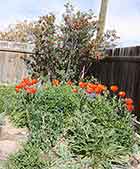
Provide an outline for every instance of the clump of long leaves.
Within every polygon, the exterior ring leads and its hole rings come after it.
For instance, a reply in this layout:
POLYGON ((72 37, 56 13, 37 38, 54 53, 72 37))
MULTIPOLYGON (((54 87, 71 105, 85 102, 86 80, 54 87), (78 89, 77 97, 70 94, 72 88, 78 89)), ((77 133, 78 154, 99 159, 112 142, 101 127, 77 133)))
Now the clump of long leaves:
POLYGON ((109 162, 114 160, 120 159, 120 157, 132 152, 132 148, 134 143, 133 136, 133 131, 132 126, 131 115, 125 111, 121 104, 121 108, 118 113, 118 108, 120 103, 114 98, 109 100, 104 96, 98 96, 94 101, 92 100, 85 99, 81 106, 80 111, 75 113, 73 117, 69 119, 69 123, 71 127, 69 127, 68 138, 69 145, 74 153, 81 155, 85 157, 92 157, 92 163, 93 167, 100 167, 105 165, 109 162))
MULTIPOLYGON (((47 88, 41 87, 35 95, 29 95, 23 91, 17 94, 17 101, 15 106, 15 110, 11 114, 13 121, 18 126, 24 127, 24 126, 28 127, 31 133, 31 136, 28 144, 35 145, 41 152, 45 153, 47 157, 52 150, 52 153, 59 142, 67 145, 68 150, 72 155, 74 160, 81 158, 85 159, 89 159, 90 163, 89 167, 96 168, 102 168, 105 166, 111 166, 112 161, 116 161, 121 160, 121 156, 126 156, 132 153, 134 142, 133 136, 132 117, 130 113, 126 109, 120 98, 119 100, 115 97, 110 97, 107 91, 103 94, 95 96, 96 98, 86 94, 83 89, 80 89, 76 86, 70 87, 72 86, 65 85, 57 86, 47 85, 47 88), (72 88, 78 88, 78 93, 73 92, 72 88)), ((27 168, 26 162, 22 160, 22 166, 25 165, 25 169, 27 168)), ((20 162, 15 164, 21 169, 21 165, 20 162)), ((22 153, 20 153, 18 158, 23 158, 22 153)))

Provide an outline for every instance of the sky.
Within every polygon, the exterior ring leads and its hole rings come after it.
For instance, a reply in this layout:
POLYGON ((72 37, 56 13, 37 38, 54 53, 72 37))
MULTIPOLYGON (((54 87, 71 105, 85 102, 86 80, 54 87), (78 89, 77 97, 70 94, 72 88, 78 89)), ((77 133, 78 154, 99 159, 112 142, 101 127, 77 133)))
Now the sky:
MULTIPOLYGON (((109 0, 108 13, 107 11, 106 28, 104 29, 115 29, 120 37, 120 45, 128 46, 131 45, 140 45, 140 0, 109 0)), ((44 15, 50 12, 52 12, 56 14, 59 19, 64 10, 64 3, 68 0, 0 0, 0 27, 1 31, 3 29, 9 24, 15 23, 17 21, 21 21, 26 19, 29 20, 33 20, 37 18, 38 18, 38 16, 44 15)), ((73 2, 74 6, 79 9, 86 10, 92 9, 98 17, 101 1, 102 0, 69 0, 73 2)))

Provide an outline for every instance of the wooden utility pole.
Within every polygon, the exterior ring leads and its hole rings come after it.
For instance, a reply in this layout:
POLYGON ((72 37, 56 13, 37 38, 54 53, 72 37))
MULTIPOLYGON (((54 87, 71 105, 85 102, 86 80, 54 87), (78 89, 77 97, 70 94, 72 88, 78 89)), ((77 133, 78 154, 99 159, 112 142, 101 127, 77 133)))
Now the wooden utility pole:
POLYGON ((107 14, 108 0, 101 0, 101 5, 100 9, 99 18, 97 26, 97 33, 96 40, 97 48, 98 48, 102 39, 102 37, 104 32, 106 17, 107 14))

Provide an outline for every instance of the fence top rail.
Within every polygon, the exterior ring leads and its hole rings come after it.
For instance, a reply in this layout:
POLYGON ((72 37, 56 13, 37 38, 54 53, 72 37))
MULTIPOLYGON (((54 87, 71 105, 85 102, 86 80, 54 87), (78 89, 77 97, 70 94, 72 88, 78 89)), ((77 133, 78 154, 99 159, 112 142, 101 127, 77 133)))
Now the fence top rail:
POLYGON ((103 62, 101 61, 105 62, 130 62, 132 63, 136 62, 140 62, 140 56, 108 56, 106 57, 102 60, 100 61, 103 62))
POLYGON ((3 49, 0 48, 0 52, 4 52, 15 53, 28 54, 36 54, 34 52, 30 51, 19 50, 7 49, 9 48, 5 49, 7 48, 3 49))
MULTIPOLYGON (((108 60, 124 61, 122 60, 133 61, 139 61, 140 59, 140 46, 135 46, 133 47, 117 48, 112 49, 108 49, 106 50, 107 56, 106 58, 110 59, 108 60)), ((5 41, 0 41, 0 52, 7 52, 14 53, 31 54, 36 54, 33 52, 34 46, 34 44, 24 43, 19 42, 5 41)))
POLYGON ((110 56, 140 56, 140 46, 134 46, 132 47, 119 48, 109 49, 105 52, 110 56))
POLYGON ((34 45, 34 44, 23 43, 19 42, 5 41, 0 41, 0 49, 2 50, 6 50, 17 51, 15 50, 25 52, 29 52, 29 53, 33 51, 34 45))
MULTIPOLYGON (((105 60, 107 59, 109 61, 129 61, 134 62, 132 61, 136 62, 140 62, 140 56, 109 56, 109 55, 102 60, 105 60)), ((17 50, 9 49, 8 48, 6 49, 7 48, 3 49, 0 48, 0 52, 5 52, 14 53, 29 54, 33 55, 36 54, 32 51, 17 50)))

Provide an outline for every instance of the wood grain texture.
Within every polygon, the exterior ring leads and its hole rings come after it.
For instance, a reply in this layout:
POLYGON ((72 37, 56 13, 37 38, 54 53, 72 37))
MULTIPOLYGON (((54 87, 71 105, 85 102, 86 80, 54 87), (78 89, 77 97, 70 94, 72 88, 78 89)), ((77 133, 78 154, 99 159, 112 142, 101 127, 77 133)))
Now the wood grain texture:
POLYGON ((24 57, 28 57, 28 55, 32 53, 33 47, 32 45, 24 44, 25 43, 14 42, 0 41, 0 83, 3 84, 13 84, 19 82, 23 77, 27 76, 27 70, 25 65, 22 59, 21 59, 24 55, 24 57))

